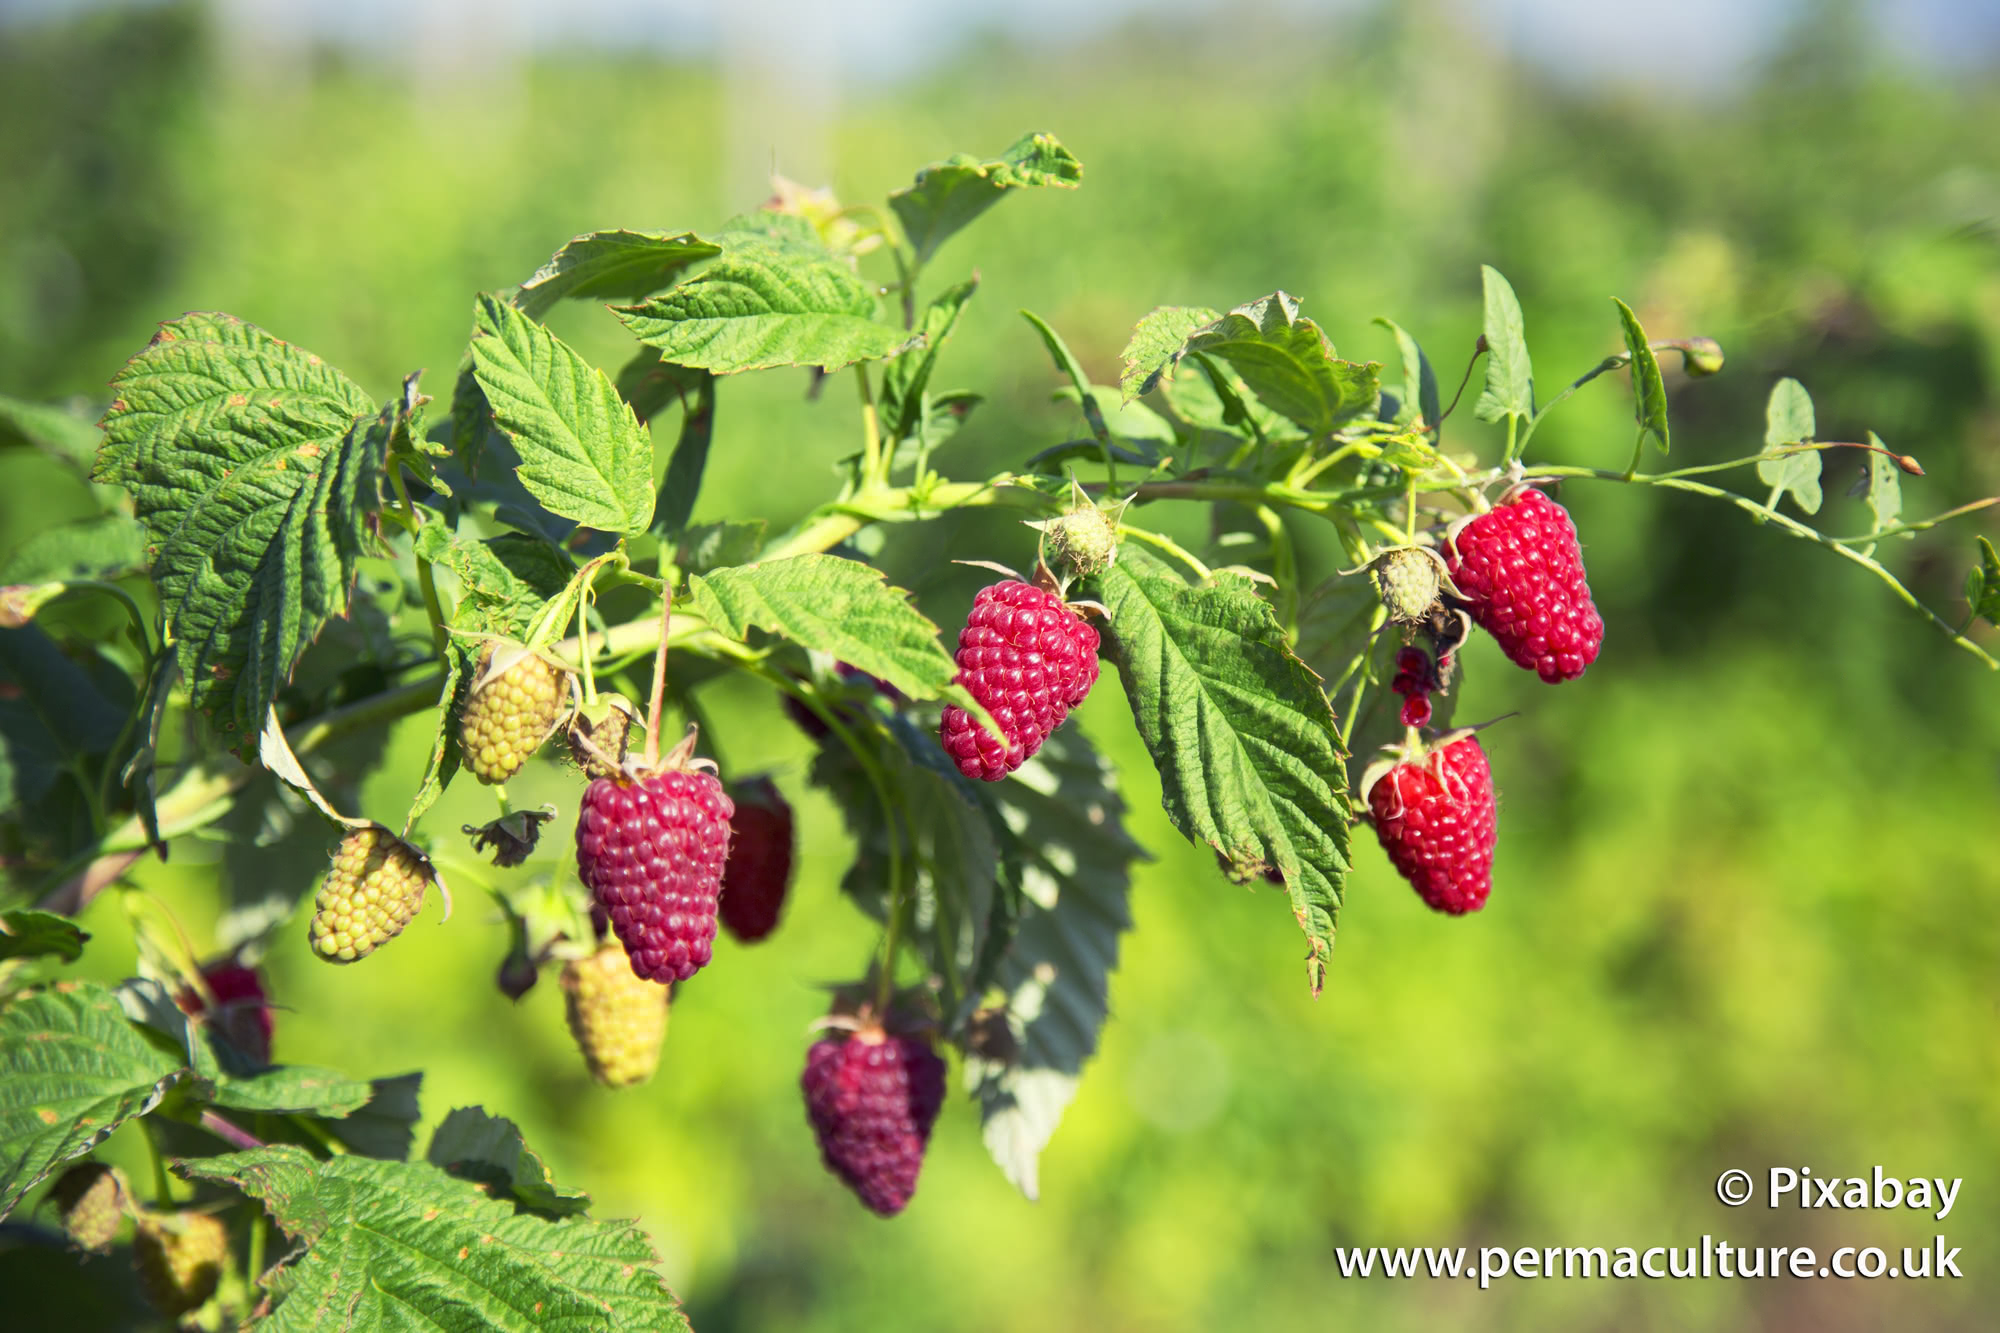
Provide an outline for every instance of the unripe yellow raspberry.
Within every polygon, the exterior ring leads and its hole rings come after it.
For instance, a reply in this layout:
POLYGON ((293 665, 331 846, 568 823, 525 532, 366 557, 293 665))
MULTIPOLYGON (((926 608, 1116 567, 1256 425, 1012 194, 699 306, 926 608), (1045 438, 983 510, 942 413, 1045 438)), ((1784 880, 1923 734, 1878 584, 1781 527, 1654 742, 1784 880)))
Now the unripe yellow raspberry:
POLYGON ((414 917, 435 874, 427 861, 413 848, 378 824, 353 830, 343 838, 317 896, 309 935, 315 954, 330 962, 344 963, 361 959, 400 933, 414 917))
POLYGON ((472 689, 461 714, 461 748, 466 766, 482 783, 501 784, 518 772, 560 721, 568 695, 567 673, 517 644, 489 645, 482 654, 472 689))
POLYGON ((623 1087, 648 1081, 658 1067, 669 1016, 669 987, 637 977, 621 944, 607 939, 590 958, 568 962, 560 975, 568 1024, 593 1079, 611 1088, 623 1087))
POLYGON ((174 1213, 148 1213, 140 1215, 133 1246, 134 1260, 148 1297, 160 1312, 173 1318, 201 1307, 215 1291, 228 1256, 228 1232, 222 1220, 204 1213, 186 1211, 174 1213))

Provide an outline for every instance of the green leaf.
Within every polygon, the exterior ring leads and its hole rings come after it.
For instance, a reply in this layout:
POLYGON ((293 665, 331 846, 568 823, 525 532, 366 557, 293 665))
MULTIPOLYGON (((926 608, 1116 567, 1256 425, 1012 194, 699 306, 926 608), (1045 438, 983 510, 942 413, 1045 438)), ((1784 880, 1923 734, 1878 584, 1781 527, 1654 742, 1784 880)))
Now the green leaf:
POLYGON ((1021 310, 1021 314, 1037 332, 1050 354, 1058 371, 1066 375, 1075 394, 1074 400, 1078 403, 1094 438, 1108 446, 1109 432, 1097 399, 1091 391, 1093 387, 1088 374, 1061 337, 1049 323, 1031 311, 1021 310))
POLYGON ((752 520, 729 520, 690 527, 683 532, 674 560, 683 570, 693 573, 705 573, 720 568, 752 562, 765 543, 766 524, 762 519, 752 520))
POLYGON ((1038 1159, 1074 1095, 1083 1065, 1094 1052, 1108 1012, 1108 976, 1117 965, 1120 935, 1132 927, 1127 902, 1131 864, 1146 855, 1125 831, 1116 773, 1073 725, 1060 730, 1007 782, 992 785, 989 792, 1018 843, 1023 904, 1012 944, 993 979, 1006 998, 998 1020, 1005 1025, 1004 1040, 977 1024, 970 1034, 964 1072, 968 1089, 980 1104, 985 1144, 1006 1177, 1030 1199, 1038 1197, 1038 1159))
POLYGON ((672 404, 684 403, 687 395, 711 378, 707 372, 663 362, 657 348, 642 345, 639 351, 618 373, 615 383, 618 393, 632 408, 640 422, 648 423, 672 404))
POLYGON ((1980 535, 1977 539, 1981 554, 1981 566, 1971 571, 1968 580, 1967 600, 1975 617, 1985 619, 1990 624, 2000 625, 2000 556, 1990 539, 1980 535))
POLYGON ((185 1071, 179 1060, 164 1052, 132 1026, 114 995, 97 984, 65 982, 16 1000, 0 1014, 0 1218, 58 1165, 88 1152, 127 1120, 148 1113, 185 1071))
POLYGON ((1413 337, 1392 320, 1379 316, 1374 322, 1392 333, 1397 343, 1402 368, 1401 409, 1396 419, 1400 425, 1420 416, 1428 431, 1436 431, 1442 414, 1438 384, 1433 367, 1413 337))
POLYGON ((1902 515, 1901 470, 1887 454, 1885 446, 1878 435, 1870 430, 1866 441, 1880 452, 1871 452, 1868 456, 1867 492, 1866 499, 1873 518, 1873 531, 1879 533, 1898 524, 1902 515))
POLYGON ((893 442, 917 436, 923 418, 924 398, 938 358, 965 307, 978 288, 977 275, 941 293, 927 306, 920 326, 921 346, 896 357, 885 366, 879 400, 879 414, 885 438, 893 442))
POLYGON ((564 245, 547 263, 523 284, 512 303, 529 316, 538 320, 561 299, 590 298, 638 299, 664 288, 692 264, 720 255, 722 247, 693 234, 612 230, 579 235, 564 245))
POLYGON ((67 918, 52 913, 22 908, 0 913, 0 959, 55 956, 64 962, 74 962, 80 957, 84 941, 91 937, 67 918))
POLYGON ((320 1131, 338 1142, 351 1152, 392 1161, 408 1159, 414 1138, 414 1126, 420 1117, 419 1096, 423 1076, 420 1072, 370 1080, 371 1096, 366 1105, 342 1118, 316 1120, 320 1131))
MULTIPOLYGON (((1142 402, 1123 400, 1117 389, 1103 385, 1091 385, 1090 394, 1111 435, 1118 438, 1170 446, 1178 441, 1171 423, 1142 402)), ((1061 386, 1053 392, 1056 401, 1080 404, 1082 395, 1072 386, 1061 386)))
POLYGON ((136 520, 122 513, 111 512, 39 530, 17 545, 0 565, 0 584, 30 584, 47 582, 114 579, 145 568, 148 562, 146 529, 136 520))
POLYGON ((567 1215, 584 1212, 591 1205, 588 1194, 558 1187, 542 1157, 527 1146, 518 1127, 509 1119, 488 1114, 481 1107, 454 1108, 435 1131, 426 1160, 459 1178, 506 1190, 527 1207, 553 1215, 567 1215))
POLYGON ((1522 312, 1512 287, 1500 273, 1489 266, 1481 266, 1484 300, 1483 333, 1488 353, 1484 386, 1473 411, 1478 421, 1499 421, 1510 418, 1526 421, 1535 415, 1532 367, 1526 342, 1522 312))
POLYGON ((827 372, 895 354, 911 341, 910 334, 875 319, 878 303, 875 291, 849 264, 825 251, 752 242, 729 245, 701 274, 657 298, 638 305, 612 308, 639 340, 659 350, 663 361, 725 374, 782 366, 816 366, 827 372))
POLYGON ((1300 317, 1296 299, 1281 291, 1242 306, 1188 335, 1185 353, 1206 353, 1226 360, 1263 403, 1311 434, 1325 434, 1352 417, 1373 413, 1379 396, 1379 364, 1340 361, 1314 321, 1300 317))
POLYGON ((1635 418, 1640 428, 1653 436, 1663 454, 1669 451, 1669 432, 1666 392, 1657 358, 1635 314, 1623 301, 1613 298, 1618 310, 1628 351, 1635 404, 1635 418))
POLYGON ((1292 441, 1304 438, 1298 427, 1255 397, 1236 371, 1212 358, 1198 353, 1163 374, 1162 390, 1175 415, 1196 429, 1223 432, 1247 440, 1292 441))
POLYGON ((495 422, 511 437, 522 460, 517 476, 532 495, 553 513, 604 532, 631 534, 645 531, 653 513, 652 450, 649 436, 606 376, 525 314, 489 294, 478 299, 472 348, 477 381, 491 407, 495 422))
POLYGON ((1024 136, 997 158, 983 160, 961 153, 919 171, 912 186, 890 194, 889 201, 921 265, 926 262, 946 240, 1000 200, 1008 190, 1042 187, 1074 188, 1081 182, 1082 166, 1052 135, 1043 133, 1024 136))
POLYGON ((685 406, 679 436, 665 472, 656 503, 654 530, 664 535, 677 534, 687 526, 699 493, 713 433, 716 396, 714 375, 700 373, 701 377, 694 389, 694 399, 685 406))
POLYGON ((33 447, 64 461, 86 474, 90 472, 103 438, 99 428, 86 417, 57 406, 28 402, 0 394, 0 442, 15 436, 33 447))
POLYGON ((368 1081, 351 1079, 335 1071, 301 1066, 279 1066, 241 1077, 222 1074, 213 1079, 215 1091, 207 1100, 218 1108, 254 1112, 307 1114, 326 1119, 342 1119, 365 1106, 372 1099, 373 1087, 368 1081))
POLYGON ((824 554, 808 554, 775 561, 721 569, 689 578, 689 607, 724 634, 742 641, 752 627, 771 632, 881 678, 915 700, 939 698, 956 675, 956 665, 940 644, 936 627, 910 604, 907 593, 886 583, 880 571, 855 561, 824 554))
POLYGON ((360 390, 321 360, 228 315, 192 313, 169 323, 117 376, 96 478, 126 485, 153 543, 153 575, 191 699, 243 753, 252 752, 269 706, 326 620, 347 611, 357 559, 373 545, 372 516, 380 507, 380 474, 392 440, 410 427, 401 403, 378 414, 360 390))
POLYGON ((456 628, 522 638, 547 602, 564 589, 574 572, 574 564, 563 551, 534 537, 510 533, 480 541, 452 535, 441 523, 426 523, 420 530, 415 544, 418 554, 457 578, 460 597, 451 621, 456 628))
POLYGON ((1193 588, 1159 560, 1128 542, 1100 580, 1109 615, 1108 649, 1119 668, 1138 729, 1161 775, 1163 806, 1183 835, 1206 842, 1231 862, 1272 864, 1283 874, 1296 918, 1309 943, 1308 980, 1315 995, 1323 983, 1348 863, 1345 777, 1334 717, 1317 677, 1293 654, 1275 614, 1246 578, 1223 574, 1193 588))
POLYGON ((1767 428, 1765 438, 1765 454, 1756 465, 1759 478, 1774 490, 1773 501, 1782 493, 1789 493, 1797 506, 1807 514, 1817 514, 1822 502, 1821 477, 1822 461, 1819 450, 1779 453, 1784 446, 1812 441, 1816 427, 1812 402, 1804 386, 1789 376, 1776 382, 1767 403, 1767 428))
POLYGON ((1121 356, 1120 396, 1127 402, 1153 390, 1163 375, 1170 372, 1183 356, 1190 333, 1221 319, 1221 313, 1205 307, 1157 307, 1138 322, 1121 356))
POLYGON ((686 1329, 685 1319, 655 1268, 657 1257, 636 1223, 545 1217, 487 1197, 479 1188, 432 1165, 346 1156, 320 1161, 298 1146, 280 1144, 253 1151, 177 1162, 174 1169, 187 1178, 230 1184, 261 1203, 295 1247, 265 1283, 275 1305, 257 1325, 275 1332, 332 1327, 376 1329, 461 1328, 520 1330, 611 1328, 686 1329))
POLYGON ((476 644, 455 638, 447 641, 442 655, 445 672, 433 721, 433 732, 424 774, 406 815, 403 831, 405 837, 443 794, 463 764, 459 721, 479 652, 476 644))

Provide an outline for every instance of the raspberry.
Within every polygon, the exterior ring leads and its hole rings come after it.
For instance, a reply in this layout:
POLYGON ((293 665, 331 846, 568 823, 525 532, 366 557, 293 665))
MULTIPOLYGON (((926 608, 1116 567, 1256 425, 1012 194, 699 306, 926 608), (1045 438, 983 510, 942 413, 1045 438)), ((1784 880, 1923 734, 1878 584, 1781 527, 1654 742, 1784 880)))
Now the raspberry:
POLYGON ((1392 621, 1403 624, 1416 624, 1425 619, 1433 605, 1438 602, 1446 568, 1436 552, 1424 547, 1399 547, 1385 551, 1373 562, 1372 573, 1377 591, 1392 621))
POLYGON ((351 830, 340 843, 331 868, 318 893, 309 934, 315 953, 331 962, 347 963, 362 958, 402 932, 419 909, 434 874, 428 862, 413 848, 380 825, 351 830))
POLYGON ((1409 727, 1422 727, 1428 724, 1432 715, 1432 706, 1427 695, 1422 693, 1414 693, 1406 699, 1401 709, 1400 718, 1403 725, 1409 727))
POLYGON ((1421 757, 1398 762, 1365 791, 1378 836, 1393 865, 1432 909, 1458 916, 1480 908, 1489 896, 1496 831, 1495 799, 1488 762, 1475 737, 1468 735, 1421 757))
POLYGON ((1014 579, 981 590, 959 639, 957 679, 994 717, 1006 739, 997 739, 964 710, 952 705, 944 709, 940 734, 944 747, 967 777, 996 782, 1021 765, 1086 697, 1098 678, 1098 632, 1052 593, 1014 579))
POLYGON ((576 831, 579 875, 630 955, 632 971, 653 982, 685 981, 710 961, 716 926, 716 902, 727 852, 734 806, 716 778, 707 772, 670 768, 639 778, 597 778, 586 789, 576 831))
POLYGON ((885 1218, 900 1213, 913 1195, 927 1142, 944 1097, 946 1066, 925 1037, 887 1034, 876 1026, 855 1033, 821 1039, 811 1047, 801 1081, 808 1114, 827 1169, 852 1189, 868 1209, 885 1218))
POLYGON ((108 1251, 115 1239, 128 1205, 128 1194, 123 1176, 117 1169, 95 1162, 85 1162, 69 1168, 51 1189, 49 1197, 58 1208, 66 1234, 77 1248, 101 1254, 108 1251))
POLYGON ((263 982, 257 971, 229 958, 203 968, 202 978, 216 1005, 211 1012, 199 993, 191 988, 182 991, 175 997, 181 1011, 191 1014, 208 1014, 208 1020, 234 1049, 261 1066, 270 1064, 273 1019, 263 982))
POLYGON ((1092 503, 1080 502, 1076 508, 1043 526, 1051 553, 1078 578, 1088 578, 1104 570, 1113 560, 1117 544, 1118 523, 1092 503))
POLYGON ((499 785, 515 775, 551 733, 561 717, 568 692, 567 674, 538 655, 516 645, 489 645, 482 654, 471 692, 461 713, 461 748, 467 768, 483 783, 499 785))
POLYGON ((567 1023, 593 1079, 607 1087, 618 1088, 646 1082, 657 1069, 668 1022, 669 988, 637 976, 622 946, 607 940, 588 958, 566 963, 561 978, 567 1023))
POLYGON ((629 748, 630 733, 635 714, 632 704, 618 695, 604 695, 595 704, 587 704, 578 709, 569 726, 567 740, 572 759, 591 778, 618 777, 629 748))
POLYGON ((160 1312, 172 1318, 197 1309, 214 1293, 228 1256, 228 1233, 222 1220, 201 1212, 185 1211, 170 1214, 146 1213, 140 1216, 132 1250, 142 1283, 150 1300, 160 1312))
POLYGON ((721 922, 739 942, 752 943, 762 939, 773 931, 785 901, 795 854, 795 829, 792 809, 768 777, 730 785, 729 791, 735 807, 729 851, 724 869, 718 909, 721 922))
POLYGON ((1520 487, 1489 512, 1466 523, 1447 544, 1449 572, 1463 594, 1472 619, 1496 638, 1510 660, 1552 684, 1580 676, 1599 654, 1605 628, 1589 592, 1576 531, 1567 511, 1533 487, 1520 487))

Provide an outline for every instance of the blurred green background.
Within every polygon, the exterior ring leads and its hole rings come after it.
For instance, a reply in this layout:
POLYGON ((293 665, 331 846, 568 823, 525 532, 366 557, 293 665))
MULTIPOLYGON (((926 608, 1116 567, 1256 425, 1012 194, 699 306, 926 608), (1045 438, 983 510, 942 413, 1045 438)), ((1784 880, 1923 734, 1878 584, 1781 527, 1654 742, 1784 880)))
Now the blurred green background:
MULTIPOLYGON (((1158 857, 1138 870, 1110 1026, 1027 1203, 988 1162, 970 1103, 948 1103, 908 1214, 878 1223, 820 1170, 795 1085, 820 986, 863 967, 873 931, 835 892, 850 849, 833 808, 802 783, 809 748, 764 695, 726 685, 705 695, 725 772, 770 768, 800 811, 803 860, 788 921, 767 945, 733 947, 679 997, 661 1076, 620 1095, 592 1086, 568 1041, 552 977, 512 1005, 491 984, 505 936, 469 879, 447 927, 432 912, 364 968, 318 966, 294 918, 271 951, 279 1058, 373 1075, 423 1068, 427 1125, 464 1103, 514 1116, 562 1180, 645 1222, 698 1329, 1978 1329, 2000 1304, 2000 683, 1857 569, 1695 498, 1580 483, 1567 487, 1609 632, 1603 659, 1583 681, 1550 691, 1476 643, 1458 716, 1519 715, 1486 734, 1503 806, 1494 899, 1470 920, 1435 917, 1395 878, 1364 828, 1326 994, 1307 999, 1297 933, 1280 896, 1236 889, 1169 829, 1116 686, 1097 691, 1080 724, 1121 765, 1132 830, 1158 857), (1341 1281, 1334 1245, 1840 1245, 1921 1246, 1940 1232, 1962 1248, 1962 1282, 1341 1281), (1952 1216, 1724 1209, 1712 1189, 1724 1167, 1862 1174, 1965 1178, 1952 1216)), ((984 283, 939 374, 990 399, 939 460, 949 475, 982 476, 1076 432, 1019 307, 1046 315, 1103 382, 1135 318, 1159 303, 1226 306, 1284 287, 1354 356, 1394 358, 1376 314, 1410 328, 1453 383, 1478 329, 1478 263, 1496 264, 1520 291, 1544 396, 1619 345, 1610 295, 1631 301, 1654 337, 1712 335, 1730 352, 1723 376, 1691 385, 1669 369, 1678 465, 1753 452, 1770 382, 1794 374, 1815 394, 1823 439, 1877 433, 1930 471, 1903 484, 1912 514, 2000 491, 2000 86, 1990 61, 1942 69, 1901 62, 1853 8, 1805 8, 1740 83, 1687 87, 1562 78, 1432 5, 1316 21, 1279 9, 1222 21, 1155 15, 1066 43, 994 38, 818 104, 741 62, 568 48, 471 64, 302 43, 261 49, 216 13, 170 5, 17 22, 0 43, 0 394, 93 399, 163 317, 223 308, 319 353, 379 396, 417 366, 441 396, 465 342, 473 292, 518 283, 570 234, 599 227, 702 228, 754 203, 771 162, 849 200, 878 200, 924 162, 1050 129, 1087 164, 1083 190, 1013 198, 940 254, 938 286, 977 266, 984 283)), ((760 514, 783 526, 827 494, 855 431, 846 393, 811 403, 791 375, 727 382, 699 518, 760 514)), ((322 847, 263 852, 240 830, 139 872, 205 947, 219 883, 309 900, 322 847)), ((938 568, 943 554, 1025 560, 1020 530, 969 521, 893 540, 882 557, 940 625, 960 620, 975 584, 938 568)), ((1622 466, 1631 440, 1622 375, 1581 393, 1535 437, 1540 460, 1622 466)), ((0 550, 92 501, 44 457, 0 450, 0 550)), ((1888 552, 1922 598, 1956 621, 1974 544, 1964 524, 1888 552)), ((361 791, 369 813, 400 811, 421 772, 422 721, 398 729, 361 791)), ((124 976, 132 956, 117 894, 92 908, 90 974, 124 976)), ((1831 453, 1823 528, 1863 530, 1856 454, 1831 453)), ((576 308, 556 327, 611 369, 629 345, 603 310, 576 308)), ((463 782, 428 820, 439 831, 480 816, 486 796, 463 782)), ((574 782, 550 766, 514 791, 574 811, 574 782)), ((1339 563, 1329 543, 1302 529, 1317 575, 1339 563)), ((1457 447, 1495 443, 1454 417, 1457 447)))

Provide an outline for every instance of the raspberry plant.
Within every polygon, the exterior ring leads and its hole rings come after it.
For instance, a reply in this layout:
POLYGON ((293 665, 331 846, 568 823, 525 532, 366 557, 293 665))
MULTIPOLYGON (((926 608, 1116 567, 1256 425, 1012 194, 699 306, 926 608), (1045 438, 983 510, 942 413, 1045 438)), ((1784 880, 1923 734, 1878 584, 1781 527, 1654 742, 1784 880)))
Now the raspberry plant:
POLYGON ((642 1081, 657 1061, 671 980, 699 1007, 725 861, 757 881, 753 933, 772 928, 791 862, 789 805, 775 789, 733 806, 700 727, 661 759, 666 711, 699 721, 706 682, 737 674, 776 694, 817 750, 806 779, 832 795, 855 845, 841 890, 881 927, 808 1054, 803 1108, 833 1170, 880 1214, 910 1201, 954 1050, 996 1162, 1025 1193, 1105 1022, 1137 847, 1123 831, 1124 783, 1068 715, 1097 684, 1100 651, 1116 671, 1172 824, 1216 853, 1222 883, 1277 890, 1300 927, 1310 992, 1324 985, 1350 877, 1352 824, 1372 818, 1396 868, 1441 912, 1467 915, 1486 902, 1506 742, 1448 725, 1469 635, 1495 633, 1511 659, 1574 692, 1617 664, 1618 627, 1599 620, 1558 484, 1598 481, 1695 493, 1858 565, 1990 668, 1971 622, 2000 620, 2000 558, 1982 537, 1961 624, 1920 603, 1881 559, 1907 537, 2000 500, 1906 521, 1901 486, 1922 469, 1881 442, 1823 442, 1798 381, 1774 386, 1761 449, 1732 460, 1644 473, 1647 446, 1669 447, 1664 354, 1693 379, 1721 369, 1722 350, 1699 336, 1656 340, 1617 302, 1614 351, 1545 402, 1537 396, 1521 305, 1500 273, 1483 270, 1484 318, 1453 401, 1412 336, 1383 319, 1389 362, 1343 358, 1297 298, 1278 291, 1227 310, 1161 307, 1136 320, 1116 384, 1096 383, 1048 322, 1027 318, 1077 419, 1075 439, 1021 441, 1014 471, 956 477, 951 444, 980 395, 944 387, 953 330, 979 281, 929 282, 945 242, 1008 194, 1078 185, 1082 168, 1053 137, 1033 134, 997 158, 951 157, 876 208, 784 185, 770 205, 705 232, 604 230, 574 238, 518 287, 477 297, 470 345, 440 412, 413 373, 382 401, 312 354, 224 313, 182 314, 116 374, 100 426, 30 403, 5 406, 34 442, 90 468, 103 513, 36 534, 5 567, 7 892, 0 951, 0 1209, 65 1220, 93 1247, 131 1226, 162 1309, 302 1326, 333 1307, 369 1327, 397 1311, 450 1322, 466 1309, 498 1327, 676 1325, 680 1315, 636 1224, 594 1219, 500 1116, 459 1107, 412 1158, 419 1083, 269 1063, 283 1038, 253 966, 278 950, 348 962, 355 987, 450 873, 483 884, 504 911, 500 989, 513 996, 558 970, 589 1069, 608 1085, 642 1081), (717 425, 729 376, 801 375, 829 413, 858 400, 858 444, 832 497, 791 526, 692 519, 711 450, 769 448, 717 425), (126 873, 245 812, 277 843, 322 839, 332 862, 317 885, 278 876, 201 951, 126 873), (954 521, 974 509, 1019 517, 1014 543, 959 554, 1010 573, 975 603, 954 661, 937 623, 873 563, 898 527, 954 521), (322 753, 419 714, 434 740, 409 808, 345 814, 322 753), (1596 379, 1631 383, 1636 433, 1594 466, 1535 463, 1530 446, 1549 411, 1596 379), (140 971, 116 989, 64 977, 87 940, 72 918, 108 889, 126 896, 140 971), (589 364, 542 321, 565 301, 606 301, 639 345, 615 375, 589 364), (1865 520, 1843 537, 1814 528, 1827 450, 1861 458, 1865 520), (88 1167, 107 1135, 136 1121, 154 1155, 150 1190, 88 1167), (503 784, 526 763, 568 765, 571 808, 515 809, 503 784), (493 819, 455 831, 426 817, 463 768, 490 785, 493 819), (106 599, 129 620, 121 639, 99 642, 44 609, 68 597, 106 599), (1317 523, 1337 537, 1346 572, 1307 569, 1296 538, 1317 523), (1206 505, 1213 549, 1193 550, 1159 525, 1206 505), (1749 492, 1696 478, 1755 470, 1749 492), (1483 367, 1469 430, 1454 409, 1483 367))

